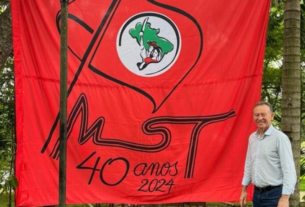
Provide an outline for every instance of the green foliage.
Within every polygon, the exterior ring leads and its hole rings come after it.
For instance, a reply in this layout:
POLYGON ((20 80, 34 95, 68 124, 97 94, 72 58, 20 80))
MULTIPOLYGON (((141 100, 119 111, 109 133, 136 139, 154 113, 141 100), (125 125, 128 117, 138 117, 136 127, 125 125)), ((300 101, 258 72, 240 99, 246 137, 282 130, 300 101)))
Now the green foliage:
POLYGON ((15 143, 15 112, 14 89, 14 77, 13 64, 13 60, 10 56, 7 61, 6 65, 0 69, 0 112, 1 110, 0 119, 0 192, 0 196, 2 196, 13 189, 17 186, 17 181, 14 175, 14 167, 13 163, 14 161, 16 144, 15 143))
POLYGON ((7 193, 3 193, 5 194, 1 195, 0 200, 0 207, 2 207, 15 206, 14 203, 14 201, 9 199, 11 198, 9 197, 13 197, 9 194, 7 193), (12 203, 9 203, 10 202, 12 203))
POLYGON ((3 13, 8 6, 10 2, 9 0, 0 0, 0 15, 3 13))
POLYGON ((302 129, 304 128, 305 122, 305 1, 303 0, 301 2, 300 8, 301 10, 301 31, 301 61, 302 79, 302 106, 301 110, 302 114, 301 120, 302 118, 302 129))
MULTIPOLYGON (((305 112, 305 1, 301 0, 300 2, 301 16, 300 31, 301 29, 301 59, 302 83, 302 87, 301 114, 301 120, 302 126, 301 130, 302 132, 301 137, 302 135, 302 140, 304 140, 305 112)), ((301 146, 300 159, 300 172, 301 182, 300 189, 303 189, 305 192, 305 142, 302 142, 301 146)), ((305 200, 305 198, 302 199, 305 200)))
POLYGON ((300 179, 300 189, 299 187, 300 191, 305 191, 305 179, 301 178, 300 179))
MULTIPOLYGON (((300 4, 301 14, 301 43, 305 43, 305 1, 303 0, 302 0, 300 4)), ((303 51, 303 58, 304 58, 304 54, 305 44, 301 44, 301 48, 303 51)), ((302 60, 304 61, 304 59, 302 60)))
POLYGON ((284 16, 283 11, 283 4, 278 4, 270 9, 267 36, 266 42, 265 59, 264 58, 265 69, 271 64, 277 64, 281 65, 281 61, 283 56, 283 30, 284 26, 283 21, 284 16))
MULTIPOLYGON (((305 142, 303 142, 301 143, 300 158, 300 181, 299 190, 301 191, 305 191, 305 142)), ((300 199, 305 200, 305 196, 304 196, 300 199)))
POLYGON ((282 2, 273 6, 270 10, 268 27, 265 52, 263 73, 262 90, 262 100, 268 101, 273 105, 275 113, 275 119, 273 124, 279 126, 281 121, 281 99, 282 89, 281 87, 282 83, 282 79, 283 55, 283 18, 284 4, 282 2))
POLYGON ((281 120, 281 112, 280 114, 281 108, 281 96, 282 90, 281 86, 282 80, 282 70, 279 68, 269 66, 267 70, 264 71, 262 89, 262 94, 263 100, 266 100, 271 103, 271 104, 274 108, 275 115, 273 124, 278 126, 281 120))
MULTIPOLYGON (((264 61, 262 89, 262 100, 268 101, 274 106, 275 114, 275 119, 274 124, 280 126, 281 118, 282 85, 283 52, 283 37, 284 25, 283 21, 284 17, 284 1, 277 1, 277 3, 272 5, 270 10, 267 37, 265 54, 264 61)), ((304 0, 300 0, 301 12, 301 58, 302 92, 302 117, 301 117, 303 125, 305 124, 305 58, 305 7, 304 0)))
MULTIPOLYGON (((305 188, 305 153, 304 149, 305 150, 304 146, 302 148, 301 146, 300 159, 300 179, 303 180, 304 180, 303 183, 304 181, 304 188, 305 188)), ((303 143, 301 144, 304 145, 303 143)))

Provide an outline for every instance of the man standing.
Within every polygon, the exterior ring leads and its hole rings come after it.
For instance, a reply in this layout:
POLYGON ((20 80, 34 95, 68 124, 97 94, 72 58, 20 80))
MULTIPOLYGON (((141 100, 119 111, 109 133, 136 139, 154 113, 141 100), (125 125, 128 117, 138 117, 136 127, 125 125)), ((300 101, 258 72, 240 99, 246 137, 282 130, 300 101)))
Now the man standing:
POLYGON ((240 203, 241 207, 245 206, 247 195, 246 189, 252 182, 254 186, 253 203, 253 207, 289 207, 289 197, 294 192, 294 188, 296 181, 296 174, 290 140, 286 135, 272 126, 271 122, 274 117, 272 106, 267 102, 259 102, 254 106, 253 115, 254 121, 258 128, 256 132, 252 133, 249 138, 248 147, 242 184, 242 189, 240 197, 240 203))

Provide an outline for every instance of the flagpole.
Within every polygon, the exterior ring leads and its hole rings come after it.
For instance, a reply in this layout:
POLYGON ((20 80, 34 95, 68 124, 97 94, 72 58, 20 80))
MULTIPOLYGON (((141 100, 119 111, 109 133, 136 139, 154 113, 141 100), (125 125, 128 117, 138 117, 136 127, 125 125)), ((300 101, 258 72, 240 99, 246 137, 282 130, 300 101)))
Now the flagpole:
POLYGON ((59 207, 66 207, 66 167, 67 143, 66 145, 67 137, 67 106, 67 39, 68 21, 67 23, 68 17, 68 0, 60 0, 61 4, 61 14, 60 37, 60 142, 59 165, 59 207))

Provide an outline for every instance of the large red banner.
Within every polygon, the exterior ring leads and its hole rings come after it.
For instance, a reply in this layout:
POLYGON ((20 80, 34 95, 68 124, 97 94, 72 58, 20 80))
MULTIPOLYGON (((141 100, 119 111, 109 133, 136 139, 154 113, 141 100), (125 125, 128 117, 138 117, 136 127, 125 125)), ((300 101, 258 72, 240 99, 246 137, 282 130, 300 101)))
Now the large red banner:
MULTIPOLYGON (((67 203, 117 203, 140 204, 212 201, 219 202, 238 201, 240 192, 248 136, 255 128, 252 122, 252 107, 260 98, 263 58, 270 0, 216 0, 212 1, 192 0, 184 1, 168 0, 75 0, 69 2, 68 31, 68 51, 67 178, 67 203)), ((12 9, 16 86, 17 142, 16 173, 19 184, 16 193, 16 206, 28 206, 56 205, 58 201, 59 114, 60 16, 60 0, 11 0, 12 9)))

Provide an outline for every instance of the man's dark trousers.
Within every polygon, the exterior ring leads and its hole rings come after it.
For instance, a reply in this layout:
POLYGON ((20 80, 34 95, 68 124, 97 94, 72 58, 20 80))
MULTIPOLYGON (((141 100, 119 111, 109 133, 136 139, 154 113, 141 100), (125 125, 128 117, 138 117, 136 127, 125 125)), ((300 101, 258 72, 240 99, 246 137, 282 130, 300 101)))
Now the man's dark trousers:
POLYGON ((263 188, 259 188, 255 187, 254 189, 253 202, 253 207, 277 207, 277 205, 281 196, 282 196, 282 185, 280 186, 275 186, 263 188))

